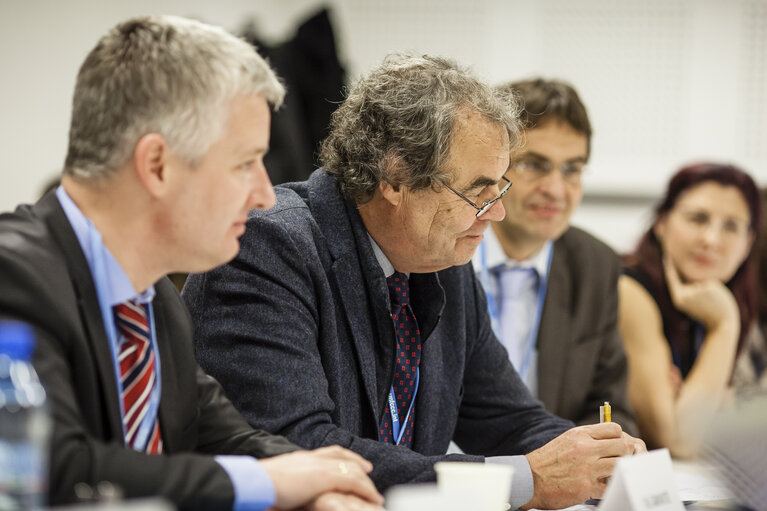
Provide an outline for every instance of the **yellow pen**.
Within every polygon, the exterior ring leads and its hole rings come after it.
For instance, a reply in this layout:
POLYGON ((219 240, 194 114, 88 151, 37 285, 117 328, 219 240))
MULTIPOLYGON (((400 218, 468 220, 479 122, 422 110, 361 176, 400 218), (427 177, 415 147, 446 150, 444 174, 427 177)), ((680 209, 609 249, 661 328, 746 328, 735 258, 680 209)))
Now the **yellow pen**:
POLYGON ((611 422, 611 407, 608 401, 605 401, 604 404, 599 407, 600 417, 600 423, 611 422))

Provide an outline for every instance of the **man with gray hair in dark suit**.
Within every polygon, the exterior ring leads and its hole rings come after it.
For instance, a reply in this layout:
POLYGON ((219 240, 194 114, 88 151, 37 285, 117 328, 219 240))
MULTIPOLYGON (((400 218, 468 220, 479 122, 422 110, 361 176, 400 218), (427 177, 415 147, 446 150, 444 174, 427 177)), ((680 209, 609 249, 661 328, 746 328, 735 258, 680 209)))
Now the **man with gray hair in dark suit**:
POLYGON ((74 95, 68 151, 60 187, 34 204, 0 216, 0 319, 21 322, 34 331, 36 342, 33 364, 45 388, 53 428, 50 453, 49 503, 56 506, 78 501, 77 488, 111 481, 126 498, 161 497, 180 509, 264 511, 274 509, 381 511, 382 499, 365 473, 373 467, 358 455, 338 446, 306 452, 284 438, 250 427, 225 396, 219 384, 200 369, 194 358, 190 318, 176 289, 164 275, 170 272, 205 271, 236 256, 248 209, 269 209, 276 199, 262 160, 269 146, 270 107, 279 107, 285 92, 277 77, 251 45, 219 28, 188 19, 162 16, 130 19, 117 25, 99 40, 80 68, 74 95))
POLYGON ((440 460, 509 463, 515 467, 511 506, 560 508, 601 495, 618 456, 644 450, 643 443, 624 434, 616 423, 578 427, 548 413, 528 392, 491 329, 485 297, 469 262, 490 221, 501 221, 505 212, 499 199, 508 189, 509 153, 520 141, 514 99, 497 93, 451 61, 433 57, 393 56, 357 83, 332 118, 331 131, 321 150, 322 167, 305 182, 276 187, 277 203, 273 210, 251 212, 238 257, 227 266, 190 278, 183 294, 195 320, 197 356, 202 366, 219 380, 249 423, 282 433, 303 447, 338 444, 361 454, 375 465, 371 477, 380 490, 395 484, 434 480, 433 464, 440 460), (467 454, 444 454, 452 438, 467 454))

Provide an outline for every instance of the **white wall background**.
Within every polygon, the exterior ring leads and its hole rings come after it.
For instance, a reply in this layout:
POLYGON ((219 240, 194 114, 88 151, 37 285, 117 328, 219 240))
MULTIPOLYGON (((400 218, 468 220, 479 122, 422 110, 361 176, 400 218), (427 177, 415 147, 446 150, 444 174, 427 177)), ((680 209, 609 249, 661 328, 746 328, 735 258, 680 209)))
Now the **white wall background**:
POLYGON ((293 27, 324 4, 331 7, 342 60, 351 79, 376 65, 391 51, 411 51, 452 56, 492 83, 539 75, 568 79, 576 86, 589 110, 595 130, 591 168, 585 183, 587 198, 573 219, 621 250, 629 248, 646 224, 648 206, 677 167, 693 160, 710 159, 733 162, 749 170, 761 185, 767 185, 767 0, 471 0, 248 0, 136 0, 129 2, 85 0, 0 0, 0 211, 36 199, 44 183, 59 172, 65 155, 71 95, 78 67, 88 51, 108 28, 128 16, 160 13, 193 16, 235 31, 251 18, 267 41, 277 42, 292 35, 293 27))

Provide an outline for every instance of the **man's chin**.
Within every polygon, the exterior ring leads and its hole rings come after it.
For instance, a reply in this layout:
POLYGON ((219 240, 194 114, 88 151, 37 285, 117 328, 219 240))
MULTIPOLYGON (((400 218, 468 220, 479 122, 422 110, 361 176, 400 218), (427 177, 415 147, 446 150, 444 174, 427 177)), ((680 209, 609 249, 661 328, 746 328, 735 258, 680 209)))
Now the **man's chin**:
POLYGON ((239 254, 240 244, 237 238, 228 244, 226 248, 222 250, 217 254, 211 256, 208 260, 201 264, 203 268, 197 272, 205 272, 228 263, 234 259, 239 254))
POLYGON ((456 246, 455 253, 454 264, 451 266, 457 266, 465 264, 472 260, 484 236, 480 235, 480 236, 465 237, 460 239, 456 246))
POLYGON ((543 225, 539 224, 535 230, 530 232, 543 241, 552 241, 558 239, 569 227, 569 223, 563 224, 559 222, 547 222, 543 225))

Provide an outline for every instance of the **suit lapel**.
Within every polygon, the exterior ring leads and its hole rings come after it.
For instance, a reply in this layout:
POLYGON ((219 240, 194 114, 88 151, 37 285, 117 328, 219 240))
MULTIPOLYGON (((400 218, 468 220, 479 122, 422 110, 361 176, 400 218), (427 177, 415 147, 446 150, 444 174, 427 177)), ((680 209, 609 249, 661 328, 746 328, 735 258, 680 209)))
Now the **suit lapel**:
POLYGON ((572 283, 567 270, 565 248, 558 240, 554 245, 554 250, 537 342, 538 356, 538 398, 543 401, 549 411, 557 413, 560 405, 556 396, 563 395, 560 391, 562 384, 570 345, 569 338, 571 323, 571 295, 572 283))
POLYGON ((360 282, 362 278, 357 259, 344 258, 335 261, 331 269, 331 274, 337 287, 346 313, 345 318, 352 335, 352 339, 355 349, 355 354, 360 367, 361 376, 368 401, 371 405, 371 411, 377 421, 380 412, 378 404, 376 375, 380 368, 376 368, 376 361, 373 355, 376 351, 376 343, 373 333, 378 330, 372 322, 373 316, 367 311, 360 313, 360 309, 369 308, 370 303, 363 287, 353 285, 360 282))
MULTIPOLYGON (((165 286, 170 284, 162 279, 155 284, 156 295, 152 303, 156 344, 158 350, 161 381, 161 395, 158 416, 160 422, 165 453, 171 453, 183 450, 179 442, 184 438, 181 434, 179 411, 178 405, 180 396, 189 389, 179 388, 179 382, 185 381, 177 371, 177 360, 172 349, 171 332, 168 325, 165 286)), ((173 335, 181 336, 181 332, 173 332, 173 335)))
POLYGON ((38 203, 35 207, 51 227, 51 232, 60 246, 68 267, 78 302, 78 308, 89 345, 94 357, 105 402, 106 413, 111 431, 115 438, 122 438, 122 423, 115 374, 108 341, 91 273, 77 238, 69 222, 54 193, 50 193, 38 203))
MULTIPOLYGON (((388 317, 388 313, 381 304, 388 305, 388 297, 385 279, 375 258, 363 224, 354 205, 344 202, 333 179, 323 171, 317 171, 309 178, 309 206, 326 240, 333 259, 330 275, 337 289, 346 312, 344 315, 351 334, 366 396, 377 424, 382 406, 379 406, 377 376, 386 367, 377 367, 375 354, 377 350, 375 335, 379 330, 381 313, 388 317), (376 272, 370 270, 373 263, 380 269, 376 272), (358 286, 361 281, 365 286, 358 286)), ((387 361, 393 360, 393 345, 390 356, 382 358, 387 361)), ((386 338, 393 338, 393 328, 388 321, 392 334, 386 338)))
POLYGON ((439 278, 439 273, 418 274, 412 273, 410 277, 411 304, 419 326, 422 349, 421 361, 419 369, 420 379, 416 398, 413 448, 420 449, 438 444, 441 432, 440 427, 434 425, 444 423, 442 419, 452 413, 456 406, 456 401, 444 397, 455 395, 451 386, 454 382, 449 381, 456 373, 446 369, 446 357, 443 351, 444 340, 437 330, 437 326, 443 313, 446 302, 446 295, 439 278), (433 397, 441 396, 438 400, 433 397))

